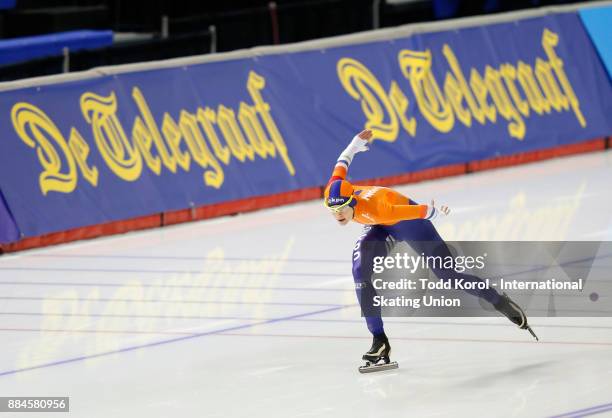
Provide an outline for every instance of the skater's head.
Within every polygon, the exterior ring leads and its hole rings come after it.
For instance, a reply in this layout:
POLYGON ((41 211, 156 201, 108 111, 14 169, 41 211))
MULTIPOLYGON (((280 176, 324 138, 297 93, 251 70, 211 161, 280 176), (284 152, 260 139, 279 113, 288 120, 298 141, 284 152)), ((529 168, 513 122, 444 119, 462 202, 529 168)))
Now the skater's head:
POLYGON ((345 225, 354 217, 354 207, 357 202, 353 194, 353 186, 346 180, 334 180, 325 191, 325 199, 324 204, 330 211, 340 225, 345 225))

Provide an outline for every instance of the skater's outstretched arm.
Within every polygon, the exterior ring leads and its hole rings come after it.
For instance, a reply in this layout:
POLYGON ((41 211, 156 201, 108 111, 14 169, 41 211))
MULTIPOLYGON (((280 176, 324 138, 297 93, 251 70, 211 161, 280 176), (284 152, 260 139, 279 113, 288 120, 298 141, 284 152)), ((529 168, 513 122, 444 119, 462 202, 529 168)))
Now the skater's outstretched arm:
POLYGON ((381 201, 378 212, 377 221, 381 223, 395 223, 403 220, 422 219, 432 220, 439 214, 448 215, 450 211, 447 206, 436 207, 434 201, 432 200, 430 205, 413 205, 391 204, 381 201))
POLYGON ((344 180, 347 175, 348 169, 356 153, 369 150, 368 145, 373 135, 371 130, 365 129, 354 137, 351 142, 340 155, 334 168, 332 175, 328 181, 328 185, 336 180, 344 180))

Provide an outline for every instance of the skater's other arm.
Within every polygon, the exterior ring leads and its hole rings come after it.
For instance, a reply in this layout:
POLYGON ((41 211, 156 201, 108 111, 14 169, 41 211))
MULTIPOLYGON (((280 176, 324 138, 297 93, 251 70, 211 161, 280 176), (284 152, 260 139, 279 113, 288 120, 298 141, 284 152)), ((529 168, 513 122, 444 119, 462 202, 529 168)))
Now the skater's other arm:
POLYGON ((368 150, 368 144, 372 138, 373 134, 371 130, 365 129, 354 137, 351 142, 340 155, 334 168, 332 175, 328 181, 328 185, 336 180, 344 180, 347 175, 348 169, 356 153, 366 151, 368 150))
POLYGON ((432 220, 439 214, 448 215, 450 211, 447 206, 436 207, 433 200, 432 200, 430 205, 410 205, 381 203, 379 207, 377 219, 376 220, 381 223, 395 223, 403 220, 422 219, 432 220))

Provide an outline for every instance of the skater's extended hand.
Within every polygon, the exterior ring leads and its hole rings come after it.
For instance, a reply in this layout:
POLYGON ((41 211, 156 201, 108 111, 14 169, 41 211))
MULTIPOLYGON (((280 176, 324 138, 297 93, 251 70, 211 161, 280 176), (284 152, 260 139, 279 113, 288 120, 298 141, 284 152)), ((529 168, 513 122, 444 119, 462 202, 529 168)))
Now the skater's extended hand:
POLYGON ((436 211, 445 216, 446 216, 450 213, 450 209, 448 206, 444 205, 437 207, 436 208, 434 200, 432 198, 431 205, 433 207, 435 207, 436 211))
POLYGON ((432 220, 436 218, 439 214, 445 216, 449 214, 450 213, 450 209, 445 205, 439 206, 441 207, 437 207, 436 208, 435 203, 433 199, 428 207, 427 213, 425 218, 429 220, 432 220))
POLYGON ((369 150, 368 146, 371 142, 373 135, 372 131, 368 129, 362 131, 353 138, 349 146, 349 147, 353 153, 363 152, 369 150))
POLYGON ((364 129, 366 130, 361 131, 357 136, 362 139, 368 141, 366 142, 371 142, 373 135, 372 131, 368 129, 364 129))

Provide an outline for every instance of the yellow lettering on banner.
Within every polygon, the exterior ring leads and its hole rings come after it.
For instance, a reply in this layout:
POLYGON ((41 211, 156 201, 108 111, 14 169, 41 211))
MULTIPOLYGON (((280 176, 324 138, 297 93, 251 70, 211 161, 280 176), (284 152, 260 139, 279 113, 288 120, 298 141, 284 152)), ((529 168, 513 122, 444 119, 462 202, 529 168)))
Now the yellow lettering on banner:
POLYGON ((87 91, 81 97, 81 109, 84 117, 91 125, 96 144, 103 158, 111 170, 118 176, 127 181, 134 181, 139 178, 142 168, 142 159, 138 149, 133 147, 128 140, 122 127, 116 115, 117 107, 116 97, 114 92, 105 97, 87 91))
POLYGON ((514 137, 518 139, 523 139, 525 134, 525 125, 523 119, 514 107, 501 80, 500 72, 487 65, 485 71, 485 83, 500 116, 509 121, 512 120, 507 127, 511 137, 514 137))
POLYGON ((522 88, 527 98, 530 108, 540 115, 545 112, 548 104, 544 98, 538 85, 534 77, 532 68, 524 62, 520 61, 519 60, 517 68, 517 77, 522 88))
POLYGON ((75 160, 62 134, 50 118, 40 109, 29 103, 21 102, 14 105, 11 111, 11 118, 13 126, 21 140, 31 148, 36 148, 38 159, 43 169, 39 177, 39 186, 44 196, 50 191, 70 193, 75 189, 77 182, 77 173, 75 160), (62 166, 64 160, 67 166, 62 166))
POLYGON ((251 70, 247 82, 247 88, 253 101, 255 109, 256 109, 262 119, 270 137, 275 146, 278 153, 281 157, 290 175, 295 176, 295 169, 292 162, 289 157, 286 145, 273 119, 270 114, 270 105, 264 101, 261 95, 261 91, 265 86, 265 79, 251 70))
MULTIPOLYGON (((117 114, 119 106, 115 93, 111 92, 106 96, 86 91, 80 98, 80 106, 83 117, 91 126, 93 137, 100 155, 110 170, 125 181, 136 181, 142 173, 143 162, 149 170, 159 176, 164 168, 175 174, 178 166, 185 171, 190 172, 192 160, 204 169, 203 178, 206 185, 217 189, 222 186, 225 179, 223 165, 229 165, 233 157, 239 163, 280 156, 290 175, 295 175, 295 169, 291 160, 284 140, 272 116, 271 107, 262 96, 266 79, 251 71, 245 86, 253 103, 241 101, 238 110, 219 104, 216 111, 208 107, 194 109, 194 114, 182 108, 177 122, 169 112, 163 113, 160 123, 156 121, 144 96, 138 87, 132 88, 132 97, 139 112, 134 119, 130 139, 126 134, 117 114)), ((91 153, 90 145, 73 126, 70 131, 69 141, 65 140, 60 131, 46 114, 36 107, 27 103, 17 103, 12 110, 12 122, 22 141, 32 148, 36 148, 38 157, 43 169, 39 181, 42 192, 55 191, 70 193, 75 189, 80 171, 87 182, 97 188, 99 180, 99 170, 87 161, 91 153)))
POLYGON ((197 114, 197 119, 202 126, 212 146, 217 158, 222 161, 225 165, 229 165, 230 155, 230 150, 226 146, 222 146, 212 124, 216 122, 216 116, 215 111, 207 107, 204 109, 199 108, 197 114))
POLYGON ((403 50, 399 52, 398 58, 400 67, 403 74, 409 81, 415 97, 419 109, 422 114, 434 128, 441 132, 449 132, 453 128, 455 120, 452 107, 441 92, 431 70, 431 52, 428 50, 423 52, 419 51, 403 50))
POLYGON ((459 62, 454 53, 448 44, 444 44, 442 51, 447 60, 450 68, 455 77, 456 82, 467 104, 472 115, 479 123, 484 124, 485 120, 484 112, 475 99, 469 87, 459 63, 459 62))
POLYGON ((250 145, 255 153, 263 159, 267 158, 268 154, 273 157, 277 154, 273 143, 270 142, 257 116, 257 113, 254 107, 249 105, 244 102, 240 102, 238 118, 247 137, 250 145))
POLYGON ((547 29, 545 29, 542 38, 542 45, 550 64, 554 71, 563 89, 566 98, 569 102, 581 126, 586 128, 586 121, 580 109, 580 104, 570 83, 563 69, 563 61, 558 57, 554 48, 558 45, 559 39, 558 35, 547 29))
POLYGON ((160 133, 151 111, 142 93, 138 87, 134 87, 132 91, 132 96, 142 116, 136 117, 133 128, 133 136, 140 149, 146 151, 145 160, 148 165, 155 173, 159 175, 161 171, 161 167, 158 168, 158 158, 153 156, 150 151, 154 144, 164 166, 173 173, 176 173, 176 166, 177 164, 176 157, 170 153, 160 133))
POLYGON ((364 128, 372 130, 374 138, 391 142, 396 140, 399 130, 398 118, 391 103, 384 89, 376 78, 363 64, 356 60, 349 58, 341 58, 337 64, 337 72, 341 83, 349 95, 356 100, 360 101, 362 110, 367 120, 364 128))
POLYGON ((88 157, 90 152, 90 148, 86 141, 82 137, 80 133, 73 127, 71 130, 70 136, 68 144, 74 156, 76 162, 85 180, 95 187, 97 186, 99 174, 97 167, 94 166, 90 167, 87 162, 88 157))
POLYGON ((415 117, 407 118, 406 114, 409 107, 409 101, 395 81, 391 83, 391 87, 389 91, 389 98, 402 126, 407 133, 414 137, 416 134, 416 122, 415 117))
POLYGON ((153 137, 142 120, 143 119, 137 118, 133 126, 132 133, 132 137, 135 144, 138 148, 148 168, 154 173, 159 176, 161 173, 161 168, 162 164, 159 156, 152 153, 152 147, 154 143, 153 137))
POLYGON ((447 73, 444 84, 444 88, 445 94, 460 122, 467 126, 471 126, 471 114, 468 109, 464 108, 462 104, 464 97, 463 92, 454 76, 449 73, 447 73))
POLYGON ((497 112, 495 107, 491 105, 487 99, 487 97, 489 94, 487 87, 483 79, 478 72, 474 69, 472 69, 470 75, 470 86, 474 92, 475 97, 478 102, 483 115, 486 119, 493 123, 495 123, 497 119, 497 112))
MULTIPOLYGON (((557 55, 555 49, 559 42, 558 35, 545 28, 541 42, 547 57, 536 57, 533 66, 519 60, 516 64, 503 63, 497 68, 487 65, 482 72, 472 67, 468 83, 460 64, 451 47, 446 44, 441 48, 450 70, 442 75, 443 85, 442 90, 432 71, 432 51, 401 50, 398 55, 400 70, 409 83, 420 112, 433 128, 440 132, 451 132, 457 120, 466 127, 472 127, 472 118, 481 123, 507 121, 507 130, 511 138, 522 140, 526 134, 525 118, 530 117, 530 110, 539 115, 548 114, 553 110, 557 112, 567 111, 571 108, 581 126, 586 127, 586 121, 580 109, 580 104, 564 70, 564 63, 557 55)), ((367 120, 366 128, 379 129, 378 135, 392 142, 397 136, 397 120, 410 135, 414 136, 416 132, 416 120, 408 114, 409 99, 392 79, 387 95, 383 87, 369 69, 354 59, 343 57, 337 63, 338 75, 343 86, 350 96, 361 102, 362 110, 367 120)))
POLYGON ((180 144, 183 137, 180 129, 172 118, 168 113, 165 112, 162 123, 162 131, 166 139, 166 141, 177 163, 183 170, 188 172, 190 168, 191 157, 189 153, 183 152, 180 148, 180 144))
POLYGON ((252 148, 248 146, 237 122, 234 111, 222 105, 219 105, 217 113, 217 123, 234 157, 243 162, 245 157, 250 159, 252 162, 254 159, 254 153, 252 148))
POLYGON ((183 110, 179 119, 179 126, 186 144, 195 162, 205 169, 210 168, 212 170, 205 170, 203 177, 206 185, 219 189, 224 182, 224 172, 220 165, 211 152, 200 130, 196 116, 183 110))
POLYGON ((564 106, 563 105, 565 102, 565 108, 568 109, 567 100, 560 91, 552 72, 551 66, 546 62, 539 58, 536 58, 535 74, 544 94, 544 96, 553 109, 558 112, 562 110, 564 106))
POLYGON ((528 117, 529 115, 529 103, 523 100, 516 86, 515 81, 517 76, 516 70, 512 65, 508 64, 502 64, 500 67, 500 73, 504 80, 507 88, 516 106, 516 107, 523 116, 528 117))

